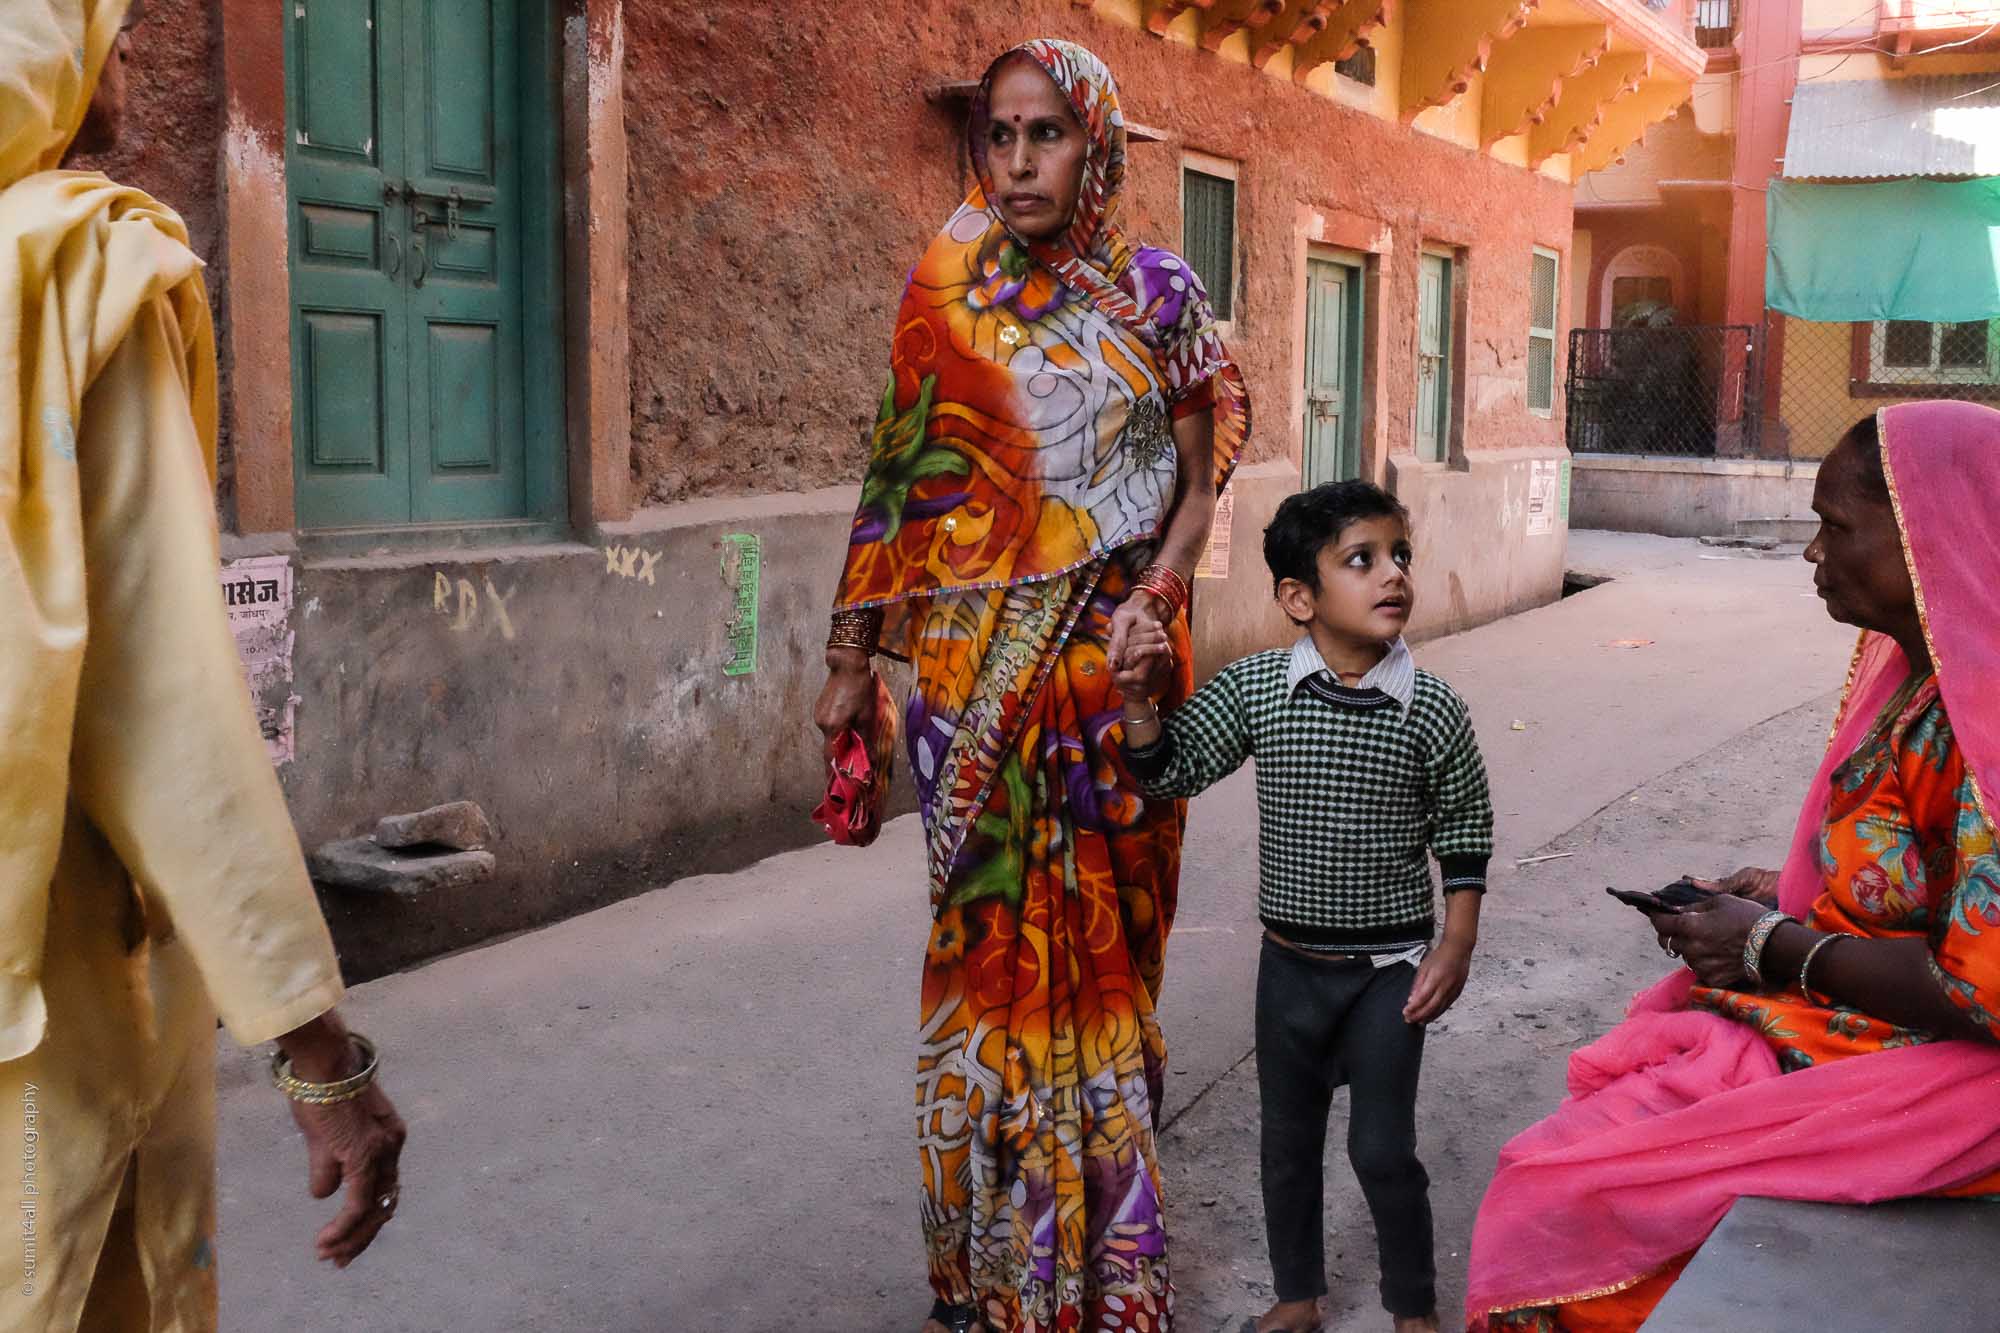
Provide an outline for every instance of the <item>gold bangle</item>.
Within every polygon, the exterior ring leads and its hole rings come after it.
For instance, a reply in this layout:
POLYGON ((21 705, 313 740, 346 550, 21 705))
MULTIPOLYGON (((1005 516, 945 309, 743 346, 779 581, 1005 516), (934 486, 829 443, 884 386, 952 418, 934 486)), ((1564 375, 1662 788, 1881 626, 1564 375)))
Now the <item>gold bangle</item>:
POLYGON ((376 1048, 368 1039, 358 1034, 349 1034, 349 1040, 363 1058, 363 1068, 355 1074, 337 1081, 318 1083, 299 1078, 293 1071, 290 1059, 281 1049, 272 1054, 271 1075, 274 1086, 290 1099, 307 1105, 329 1105, 348 1101, 360 1096, 375 1081, 380 1062, 376 1048))
POLYGON ((835 611, 832 616, 827 647, 854 648, 871 655, 876 651, 884 618, 881 608, 864 608, 835 611))

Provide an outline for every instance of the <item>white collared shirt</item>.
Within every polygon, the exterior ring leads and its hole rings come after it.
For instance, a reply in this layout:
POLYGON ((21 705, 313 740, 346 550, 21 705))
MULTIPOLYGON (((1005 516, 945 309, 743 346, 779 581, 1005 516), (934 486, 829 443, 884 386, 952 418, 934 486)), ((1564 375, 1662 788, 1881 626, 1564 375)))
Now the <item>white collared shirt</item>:
POLYGON ((1289 660, 1287 678, 1288 689, 1294 691, 1306 680, 1316 674, 1325 672, 1335 685, 1357 689, 1378 689, 1392 698, 1407 712, 1414 698, 1416 682, 1416 669, 1413 656, 1404 638, 1399 636, 1383 659, 1353 687, 1347 687, 1324 660, 1310 634, 1303 634, 1295 644, 1289 660))

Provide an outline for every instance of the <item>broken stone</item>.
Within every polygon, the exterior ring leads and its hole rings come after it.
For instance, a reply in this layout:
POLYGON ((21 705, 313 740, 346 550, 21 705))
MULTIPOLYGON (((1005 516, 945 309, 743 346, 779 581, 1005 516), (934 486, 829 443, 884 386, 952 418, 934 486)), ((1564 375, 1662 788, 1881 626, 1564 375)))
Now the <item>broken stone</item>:
POLYGON ((436 890, 461 887, 485 881, 493 876, 497 863, 492 853, 481 850, 444 852, 430 855, 406 853, 383 847, 366 837, 328 843, 307 856, 309 872, 316 883, 348 891, 414 897, 436 890))
POLYGON ((456 801, 413 813, 386 816, 378 822, 372 840, 381 847, 396 849, 426 846, 441 846, 460 851, 473 851, 487 846, 493 835, 491 824, 481 808, 472 801, 456 801))
POLYGON ((1702 545, 1719 548, 1767 551, 1775 550, 1779 544, 1779 538, 1772 536, 1703 536, 1698 539, 1702 545))

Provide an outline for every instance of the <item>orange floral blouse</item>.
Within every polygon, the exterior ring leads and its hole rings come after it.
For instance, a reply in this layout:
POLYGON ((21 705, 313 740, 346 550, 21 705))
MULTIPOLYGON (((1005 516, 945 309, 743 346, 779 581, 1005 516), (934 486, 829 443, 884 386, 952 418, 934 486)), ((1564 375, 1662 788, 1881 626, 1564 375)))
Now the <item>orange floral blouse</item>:
MULTIPOLYGON (((1875 731, 1832 776, 1833 792, 1818 852, 1826 886, 1805 920, 1814 930, 1881 939, 1922 938, 1930 944, 1933 973, 1949 998, 2000 1039, 2000 858, 1932 675, 1911 680, 1885 708, 1875 731)), ((1756 1026, 1775 1049, 1782 1069, 1790 1072, 1832 1059, 1934 1040, 1933 1034, 1889 1024, 1847 1006, 1821 1004, 1792 987, 1760 994, 1697 986, 1691 1004, 1756 1026)))

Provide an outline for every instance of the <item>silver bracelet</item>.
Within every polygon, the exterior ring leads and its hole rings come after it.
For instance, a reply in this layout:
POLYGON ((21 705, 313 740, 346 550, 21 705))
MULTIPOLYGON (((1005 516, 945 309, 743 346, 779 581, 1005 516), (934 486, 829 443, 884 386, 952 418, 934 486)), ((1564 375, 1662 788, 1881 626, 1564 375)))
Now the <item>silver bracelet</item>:
POLYGON ((1799 987, 1801 995, 1810 1003, 1813 997, 1808 982, 1809 969, 1820 951, 1842 937, 1837 933, 1828 933, 1815 942, 1804 956, 1799 973, 1799 987))
POLYGON ((1753 990, 1764 990, 1765 982, 1760 967, 1765 949, 1771 936, 1778 927, 1792 919, 1783 911, 1773 910, 1767 912, 1754 923, 1746 939, 1743 951, 1742 964, 1753 990))

